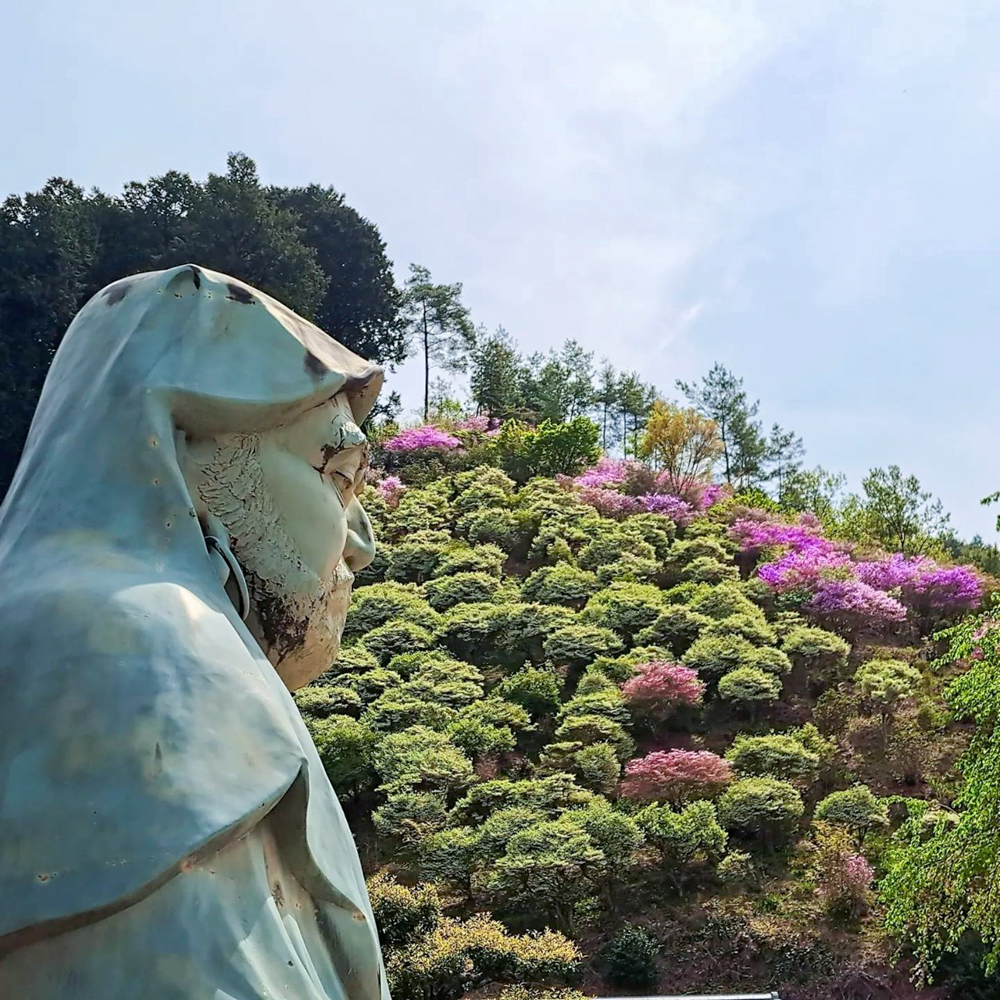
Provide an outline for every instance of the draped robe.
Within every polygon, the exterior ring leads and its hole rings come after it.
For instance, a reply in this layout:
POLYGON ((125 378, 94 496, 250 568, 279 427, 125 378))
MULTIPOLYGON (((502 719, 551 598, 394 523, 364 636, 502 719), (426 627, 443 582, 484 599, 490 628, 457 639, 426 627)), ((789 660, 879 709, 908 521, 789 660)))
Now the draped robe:
POLYGON ((233 279, 193 265, 123 279, 96 295, 75 318, 52 364, 15 479, 0 512, 0 870, 0 996, 31 1000, 164 1000, 232 998, 388 1000, 383 964, 357 851, 339 804, 290 694, 237 614, 220 581, 178 461, 177 442, 185 437, 258 432, 281 424, 344 391, 359 422, 371 409, 382 373, 279 303, 233 279))

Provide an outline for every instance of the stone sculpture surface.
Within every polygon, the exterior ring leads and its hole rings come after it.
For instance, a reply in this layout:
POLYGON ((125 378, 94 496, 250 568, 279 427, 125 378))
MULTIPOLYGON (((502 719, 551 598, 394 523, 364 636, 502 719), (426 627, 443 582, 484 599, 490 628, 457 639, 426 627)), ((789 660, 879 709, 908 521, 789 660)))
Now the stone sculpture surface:
POLYGON ((0 878, 0 996, 36 1000, 168 1000, 221 998, 388 999, 380 947, 356 849, 340 807, 289 692, 326 669, 336 655, 353 577, 374 555, 371 527, 355 495, 365 472, 365 441, 359 427, 378 394, 383 373, 274 300, 233 279, 193 265, 126 278, 99 292, 77 315, 53 361, 15 480, 0 512, 0 878))

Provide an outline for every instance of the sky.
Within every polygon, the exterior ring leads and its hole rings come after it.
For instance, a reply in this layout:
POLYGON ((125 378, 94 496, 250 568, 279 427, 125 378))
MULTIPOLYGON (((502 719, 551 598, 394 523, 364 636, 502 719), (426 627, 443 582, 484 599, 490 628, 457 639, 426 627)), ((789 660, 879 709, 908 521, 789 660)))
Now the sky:
MULTIPOLYGON (((698 379, 718 360, 742 378, 766 425, 777 422, 803 436, 807 462, 844 473, 854 490, 871 467, 897 464, 943 500, 958 534, 997 542, 996 513, 978 502, 1000 487, 995 384, 1000 367, 1000 5, 990 0, 510 0, 382 0, 266 3, 250 0, 166 6, 113 0, 4 0, 1 9, 0 195, 36 189, 54 175, 114 192, 125 182, 178 168, 200 178, 224 170, 229 151, 249 153, 268 184, 331 184, 379 228, 401 279, 416 261, 442 282, 460 281, 475 323, 506 328, 526 351, 549 349, 570 337, 675 397, 675 381, 698 379)), ((411 362, 388 379, 410 408, 419 402, 419 372, 411 362)))

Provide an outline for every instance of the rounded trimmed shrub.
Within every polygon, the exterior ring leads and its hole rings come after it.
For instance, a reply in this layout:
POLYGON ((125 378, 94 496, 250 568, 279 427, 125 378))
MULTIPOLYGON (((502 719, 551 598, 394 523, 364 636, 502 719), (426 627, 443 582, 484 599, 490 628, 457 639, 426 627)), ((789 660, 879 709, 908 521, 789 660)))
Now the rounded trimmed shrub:
POLYGON ((570 624, 557 629, 544 641, 543 649, 546 661, 556 666, 584 667, 600 656, 611 656, 622 650, 622 643, 616 634, 609 629, 587 624, 570 624))
POLYGON ((394 620, 367 633, 361 640, 366 649, 375 656, 383 668, 396 654, 429 649, 433 643, 432 634, 426 629, 410 621, 404 620, 394 620))
POLYGON ((702 678, 710 680, 716 679, 736 668, 752 666, 756 663, 759 650, 745 639, 737 635, 722 635, 720 636, 704 636, 695 641, 681 658, 684 664, 696 670, 702 678))
POLYGON ((490 601, 499 587, 499 580, 494 576, 480 572, 465 572, 429 580, 423 587, 427 602, 436 612, 443 612, 457 604, 468 603, 484 603, 490 601))
POLYGON ((792 735, 776 734, 761 736, 750 736, 740 733, 724 755, 740 776, 768 776, 788 781, 815 778, 820 764, 820 755, 811 751, 792 735))
POLYGON ((761 612, 755 615, 743 613, 729 616, 721 619, 711 620, 702 633, 707 636, 722 635, 735 635, 740 636, 757 645, 764 646, 773 644, 778 640, 775 632, 761 612))
POLYGON ((525 602, 562 605, 579 609, 583 607, 586 602, 597 590, 597 577, 592 573, 578 568, 566 562, 560 562, 552 566, 543 566, 528 576, 522 585, 521 594, 525 602))
POLYGON ((769 777, 751 777, 737 781, 724 792, 717 804, 719 821, 728 831, 762 839, 767 845, 772 845, 786 838, 794 829, 804 812, 804 804, 798 791, 789 783, 769 777))
POLYGON ((776 701, 780 697, 782 684, 779 678, 756 667, 740 667, 724 675, 720 680, 718 686, 719 697, 742 708, 753 709, 760 704, 776 701))
POLYGON ((488 544, 478 545, 474 547, 453 544, 440 557, 431 575, 432 580, 467 572, 476 573, 484 573, 491 576, 500 577, 507 557, 505 552, 496 545, 488 544))
POLYGON ((703 630, 712 623, 712 619, 695 611, 683 604, 667 605, 652 624, 638 634, 637 641, 641 643, 662 646, 668 649, 676 656, 682 656, 703 630))

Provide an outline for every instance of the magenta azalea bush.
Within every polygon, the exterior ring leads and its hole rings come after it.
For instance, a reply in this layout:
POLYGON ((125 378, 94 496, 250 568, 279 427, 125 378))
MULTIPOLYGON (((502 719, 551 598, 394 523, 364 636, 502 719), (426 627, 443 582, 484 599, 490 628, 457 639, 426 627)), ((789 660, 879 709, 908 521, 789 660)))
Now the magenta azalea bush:
POLYGON ((426 425, 419 427, 405 429, 384 443, 384 449, 390 453, 405 454, 421 451, 436 451, 443 452, 455 450, 460 447, 461 443, 457 437, 433 425, 426 425))
POLYGON ((981 580, 972 566, 944 567, 928 557, 896 554, 877 560, 853 560, 851 547, 824 537, 819 520, 807 513, 792 523, 783 522, 760 510, 738 520, 728 530, 746 556, 766 559, 757 569, 758 576, 776 592, 802 591, 809 595, 804 610, 851 631, 880 627, 905 620, 908 609, 926 615, 936 613, 955 614, 975 608, 981 602, 983 591, 981 580))
POLYGON ((402 480, 397 476, 388 476, 377 483, 375 488, 378 493, 389 506, 396 506, 406 487, 402 480))
POLYGON ((705 684, 699 679, 696 671, 680 664, 663 661, 651 661, 636 665, 637 674, 623 684, 622 693, 628 703, 646 714, 654 716, 665 716, 679 706, 692 706, 700 704, 705 690, 705 684))
POLYGON ((710 797, 723 789, 732 780, 732 769, 728 761, 709 751, 689 751, 675 749, 667 751, 654 751, 643 757, 631 760, 626 766, 625 775, 620 788, 621 794, 628 798, 641 801, 663 801, 679 804, 691 799, 710 797))

